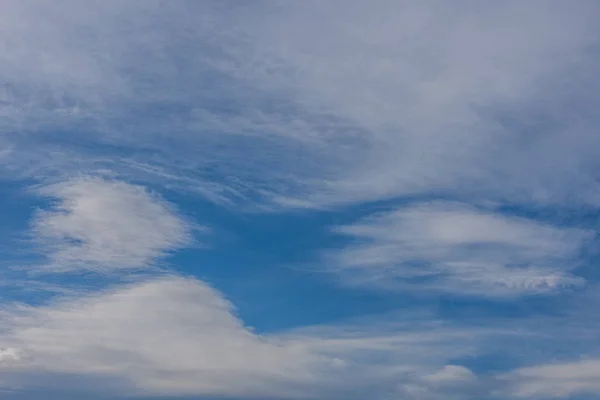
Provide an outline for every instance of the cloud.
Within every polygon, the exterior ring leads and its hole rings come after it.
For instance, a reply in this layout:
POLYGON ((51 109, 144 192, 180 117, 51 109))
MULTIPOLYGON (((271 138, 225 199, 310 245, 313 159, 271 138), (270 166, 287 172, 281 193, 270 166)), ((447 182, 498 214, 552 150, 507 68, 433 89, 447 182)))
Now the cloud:
POLYGON ((291 398, 334 398, 327 395, 355 394, 377 382, 381 385, 380 391, 392 390, 400 379, 406 379, 409 374, 420 374, 472 347, 477 334, 434 324, 426 320, 399 323, 395 330, 378 327, 374 329, 359 325, 320 327, 277 334, 258 334, 241 322, 231 304, 215 290, 200 281, 178 277, 162 277, 81 296, 67 296, 38 307, 23 305, 4 306, 0 315, 3 329, 0 338, 7 359, 21 353, 27 354, 26 363, 0 363, 0 369, 9 384, 32 389, 45 387, 62 376, 72 376, 74 389, 77 379, 86 378, 93 391, 93 381, 109 383, 123 394, 204 395, 291 398))
POLYGON ((474 373, 466 367, 458 365, 447 365, 433 373, 419 378, 412 382, 401 385, 399 390, 401 395, 408 400, 419 400, 436 399, 442 396, 449 399, 467 399, 474 398, 473 395, 489 394, 489 391, 476 393, 477 389, 482 390, 474 373))
POLYGON ((42 187, 37 193, 53 201, 49 208, 37 212, 32 222, 32 232, 41 252, 49 257, 51 270, 88 270, 105 271, 134 268, 141 268, 151 265, 160 257, 191 242, 191 225, 176 214, 172 206, 142 187, 123 182, 89 178, 81 178, 42 187))
POLYGON ((54 373, 86 374, 125 379, 130 385, 129 390, 174 395, 181 394, 266 395, 277 386, 277 381, 293 381, 314 380, 321 360, 301 347, 255 335, 232 314, 232 306, 215 291, 201 282, 179 278, 163 278, 90 295, 86 298, 70 299, 39 308, 23 306, 4 318, 4 322, 13 329, 4 339, 14 348, 26 349, 32 360, 23 368, 54 373))
MULTIPOLYGON (((66 294, 39 305, 4 304, 0 313, 0 334, 2 386, 27 395, 28 391, 71 393, 99 392, 104 395, 225 396, 244 398, 273 398, 360 399, 368 395, 377 398, 428 400, 444 395, 451 399, 512 398, 545 374, 526 373, 526 368, 509 374, 483 375, 457 360, 473 360, 482 355, 501 354, 513 357, 513 365, 546 361, 555 354, 568 354, 591 347, 597 342, 596 327, 589 321, 595 308, 587 308, 567 317, 541 319, 537 317, 518 319, 476 318, 475 326, 468 321, 443 321, 426 312, 398 311, 389 315, 365 317, 344 323, 298 328, 281 332, 259 333, 242 322, 233 306, 219 292, 198 280, 174 276, 163 276, 91 292, 66 294), (508 385, 511 392, 501 388, 508 385)), ((571 375, 562 374, 564 381, 588 382, 575 368, 571 375)))
MULTIPOLYGON (((347 283, 434 293, 444 292, 497 297, 550 292, 584 283, 575 273, 577 257, 589 233, 466 205, 492 203, 556 211, 600 204, 598 115, 599 9, 595 2, 504 2, 495 4, 377 1, 373 4, 352 0, 242 3, 91 0, 53 3, 23 0, 3 2, 0 24, 0 141, 0 177, 10 179, 33 178, 44 186, 39 193, 53 202, 33 218, 32 233, 53 271, 85 270, 122 272, 151 266, 170 252, 190 243, 192 228, 168 203, 131 182, 196 195, 239 212, 248 208, 333 208, 392 199, 422 202, 368 217, 337 230, 353 243, 327 254, 326 261, 347 283), (73 178, 73 170, 84 176, 111 176, 107 180, 73 178), (432 196, 459 202, 423 204, 432 196)), ((434 329, 426 323, 400 335, 317 333, 308 336, 260 335, 243 326, 218 294, 198 282, 172 278, 60 300, 38 308, 26 306, 8 311, 2 366, 16 373, 114 375, 148 393, 294 395, 298 386, 320 387, 323 378, 363 384, 382 380, 396 397, 398 384, 433 397, 453 374, 468 376, 451 358, 469 349, 470 333, 434 329)))
POLYGON ((8 2, 3 13, 2 75, 6 77, 3 132, 38 133, 34 135, 12 135, 10 140, 15 148, 9 164, 27 166, 32 174, 94 169, 102 162, 116 173, 193 192, 222 203, 277 203, 286 207, 335 205, 418 194, 444 193, 459 198, 491 198, 527 204, 598 204, 600 190, 596 180, 598 139, 593 128, 597 118, 589 110, 598 104, 595 73, 599 60, 590 49, 597 44, 597 5, 590 1, 573 5, 507 2, 486 8, 466 2, 452 7, 436 1, 424 3, 380 1, 376 7, 355 1, 285 3, 265 1, 251 7, 241 4, 222 7, 214 3, 88 2, 85 7, 72 1, 62 8, 30 2, 8 2), (52 160, 44 156, 49 148, 62 150, 52 160), (52 134, 58 122, 63 135, 52 134))
POLYGON ((400 207, 395 210, 368 217, 353 224, 337 227, 335 231, 350 238, 348 245, 339 250, 332 250, 326 254, 325 260, 330 263, 332 269, 354 284, 372 284, 393 287, 397 285, 402 288, 411 287, 418 290, 431 289, 457 293, 493 296, 513 295, 554 291, 562 287, 580 284, 582 280, 568 273, 575 267, 578 253, 589 237, 590 233, 579 229, 557 227, 524 218, 509 216, 452 202, 435 202, 400 207))
MULTIPOLYGON (((316 189, 307 196, 314 202, 356 202, 424 193, 444 193, 463 198, 495 196, 517 202, 561 203, 568 199, 597 204, 598 187, 594 180, 595 160, 584 146, 598 147, 594 126, 596 120, 591 114, 579 115, 568 103, 574 101, 598 105, 598 96, 573 81, 595 85, 596 79, 589 73, 600 60, 586 50, 598 41, 598 32, 590 17, 597 16, 600 10, 590 3, 580 3, 576 8, 532 2, 525 6, 516 2, 507 2, 491 7, 462 3, 451 7, 439 2, 402 2, 382 1, 376 6, 355 2, 334 2, 327 5, 305 2, 280 7, 273 22, 261 24, 259 48, 266 48, 289 74, 279 80, 310 113, 325 112, 346 122, 347 126, 337 130, 325 129, 320 137, 330 151, 323 153, 321 175, 315 178, 316 189)), ((270 75, 257 73, 265 86, 270 75)))
POLYGON ((569 364, 522 368, 508 373, 481 373, 456 360, 474 360, 481 355, 499 353, 516 356, 515 363, 545 362, 555 354, 575 351, 571 339, 588 347, 597 342, 596 327, 585 324, 588 333, 582 336, 576 324, 584 322, 580 317, 543 320, 536 317, 519 321, 517 330, 515 320, 477 320, 477 325, 438 320, 426 313, 403 313, 359 319, 345 323, 301 328, 283 332, 259 333, 242 322, 233 306, 218 291, 195 279, 172 276, 164 276, 85 294, 65 295, 40 306, 5 304, 0 313, 0 332, 2 387, 27 395, 28 391, 110 395, 133 396, 225 396, 236 398, 362 399, 369 395, 373 398, 423 400, 436 399, 443 395, 452 400, 479 399, 534 398, 548 394, 557 397, 594 391, 595 359, 569 364))
POLYGON ((0 348, 0 364, 6 365, 6 364, 20 361, 21 359, 22 358, 18 349, 12 348, 0 348))
POLYGON ((513 394, 518 398, 567 398, 574 395, 593 394, 598 393, 600 386, 599 380, 600 376, 600 359, 588 359, 571 362, 547 364, 521 368, 505 376, 514 387, 513 394))
POLYGON ((433 374, 425 376, 423 379, 426 381, 431 382, 435 384, 441 384, 458 382, 458 383, 471 381, 476 378, 473 373, 468 369, 462 366, 452 365, 447 365, 439 371, 433 374))

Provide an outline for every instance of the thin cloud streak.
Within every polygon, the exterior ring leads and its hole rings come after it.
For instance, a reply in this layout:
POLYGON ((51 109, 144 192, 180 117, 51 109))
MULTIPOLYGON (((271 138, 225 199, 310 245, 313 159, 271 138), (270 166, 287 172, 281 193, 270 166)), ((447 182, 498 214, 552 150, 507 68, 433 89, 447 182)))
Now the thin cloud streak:
POLYGON ((582 284, 584 280, 571 274, 577 263, 579 252, 592 237, 591 232, 573 228, 561 228, 531 220, 480 209, 463 204, 448 201, 410 205, 359 220, 353 224, 334 228, 334 231, 348 238, 348 244, 342 248, 326 252, 323 263, 353 285, 368 285, 400 290, 410 289, 420 291, 430 290, 481 296, 514 296, 557 291, 563 288, 582 284))

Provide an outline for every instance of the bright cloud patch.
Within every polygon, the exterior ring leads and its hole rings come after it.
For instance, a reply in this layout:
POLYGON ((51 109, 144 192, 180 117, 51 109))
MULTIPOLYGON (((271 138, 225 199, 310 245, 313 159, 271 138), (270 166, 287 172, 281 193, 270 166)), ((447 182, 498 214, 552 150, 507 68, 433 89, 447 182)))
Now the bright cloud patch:
POLYGON ((596 394, 600 391, 600 360, 596 359, 590 359, 567 363, 558 363, 522 368, 512 373, 507 376, 508 380, 514 384, 515 388, 513 394, 520 398, 566 398, 573 395, 596 394))
POLYGON ((18 350, 19 349, 11 348, 0 348, 0 365, 6 365, 6 364, 18 362, 21 358, 21 356, 18 350))
MULTIPOLYGON (((316 381, 318 368, 324 362, 305 347, 255 335, 232 314, 231 305, 215 291, 201 282, 178 278, 151 281, 79 299, 67 299, 42 308, 26 307, 11 311, 3 320, 3 326, 13 328, 8 335, 1 336, 4 342, 9 342, 11 346, 0 353, 3 360, 11 361, 17 358, 17 349, 24 349, 30 356, 30 362, 19 367, 27 371, 105 376, 126 380, 131 386, 129 390, 151 393, 180 394, 258 394, 265 395, 278 388, 278 383, 288 382, 316 381)), ((10 363, 2 362, 2 366, 11 367, 10 363)))
POLYGON ((144 267, 152 263, 159 257, 190 242, 189 225, 174 213, 171 207, 159 198, 141 187, 117 181, 107 181, 96 179, 80 179, 41 188, 40 193, 55 201, 50 209, 39 211, 35 217, 32 227, 35 236, 42 249, 50 259, 52 268, 58 270, 86 269, 103 270, 144 267))
POLYGON ((328 259, 355 283, 390 285, 414 283, 415 288, 431 288, 452 292, 491 295, 503 295, 549 291, 565 286, 581 283, 580 279, 568 274, 574 266, 574 257, 589 234, 582 230, 558 228, 530 220, 482 211, 472 207, 453 203, 432 203, 407 207, 370 217, 351 225, 339 227, 336 231, 353 239, 354 243, 342 250, 329 253, 328 259))
MULTIPOLYGON (((235 315, 231 304, 215 290, 198 280, 170 277, 151 280, 81 297, 65 297, 43 307, 20 306, 5 307, 1 316, 3 331, 0 336, 1 353, 0 372, 15 386, 34 375, 38 376, 36 385, 50 384, 54 376, 73 376, 73 382, 78 377, 121 383, 120 394, 206 395, 293 398, 321 398, 328 393, 345 393, 354 395, 377 381, 382 389, 394 392, 398 382, 432 369, 449 358, 463 353, 475 343, 477 335, 470 334, 467 344, 465 331, 429 323, 425 320, 401 323, 393 330, 374 330, 365 326, 328 326, 283 334, 258 335, 244 325, 235 315)), ((463 380, 464 371, 443 371, 438 380, 463 380)))
POLYGON ((448 399, 462 399, 471 398, 472 394, 477 394, 478 385, 476 376, 467 368, 457 365, 446 365, 440 370, 428 375, 422 377, 413 382, 405 384, 400 387, 400 394, 408 399, 431 400, 439 399, 441 397, 448 399))
POLYGON ((426 381, 431 382, 437 384, 456 383, 467 382, 474 380, 475 378, 474 374, 468 369, 462 366, 452 365, 447 365, 442 369, 434 374, 428 375, 423 378, 426 381))

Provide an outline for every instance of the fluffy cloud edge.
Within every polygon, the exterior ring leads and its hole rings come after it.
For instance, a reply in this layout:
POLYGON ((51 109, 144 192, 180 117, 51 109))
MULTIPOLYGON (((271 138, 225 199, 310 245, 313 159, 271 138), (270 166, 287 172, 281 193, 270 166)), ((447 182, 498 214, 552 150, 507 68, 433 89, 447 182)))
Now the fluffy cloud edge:
POLYGON ((149 268, 159 259, 180 248, 193 244, 193 234, 203 229, 180 216, 173 206, 141 186, 121 181, 92 177, 82 177, 36 188, 34 193, 50 201, 49 206, 37 211, 31 223, 31 234, 38 251, 50 261, 43 267, 47 271, 87 271, 107 272, 120 270, 149 268))
POLYGON ((257 334, 237 317, 233 306, 219 292, 202 282, 191 278, 172 276, 151 279, 82 296, 65 296, 43 306, 4 306, 0 318, 3 327, 0 337, 1 354, 0 369, 5 377, 17 387, 45 386, 44 377, 32 382, 29 377, 85 376, 119 384, 122 391, 136 395, 157 395, 238 396, 288 398, 319 398, 325 394, 352 393, 379 381, 393 391, 395 379, 403 379, 411 372, 432 370, 460 348, 469 346, 464 340, 462 332, 443 329, 432 332, 428 321, 420 328, 413 326, 400 332, 378 330, 370 332, 359 325, 352 328, 336 326, 318 328, 312 332, 304 331, 263 334, 257 334))

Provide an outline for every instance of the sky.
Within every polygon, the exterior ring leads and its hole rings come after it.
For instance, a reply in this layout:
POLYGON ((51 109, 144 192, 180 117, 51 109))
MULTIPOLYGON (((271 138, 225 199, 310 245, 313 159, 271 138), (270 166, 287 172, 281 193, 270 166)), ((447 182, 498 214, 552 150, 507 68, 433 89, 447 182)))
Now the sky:
POLYGON ((596 1, 541 1, 253 0, 84 0, 1 0, 0 5, 0 398, 11 400, 74 399, 183 400, 363 400, 600 400, 600 281, 598 241, 600 226, 600 4, 596 1))

